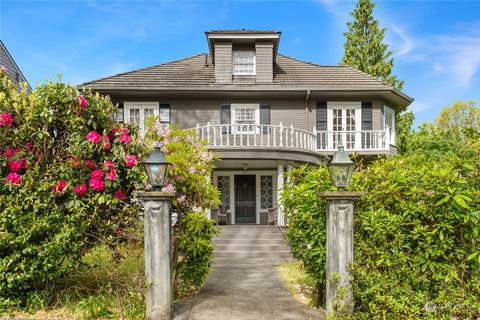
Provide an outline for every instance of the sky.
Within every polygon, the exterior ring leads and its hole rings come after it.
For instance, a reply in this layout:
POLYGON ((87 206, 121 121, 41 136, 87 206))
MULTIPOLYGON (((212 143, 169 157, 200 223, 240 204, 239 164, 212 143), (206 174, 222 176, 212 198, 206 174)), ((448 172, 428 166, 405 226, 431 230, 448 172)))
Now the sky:
MULTIPOLYGON (((346 22, 353 20, 349 14, 357 1, 320 0, 306 1, 70 1, 16 1, 0 0, 0 37, 32 86, 57 78, 60 73, 64 82, 76 84, 106 76, 162 63, 209 51, 204 32, 210 30, 243 28, 282 31, 279 53, 324 65, 337 65, 343 56, 344 33, 347 29, 346 22)), ((373 16, 379 20, 381 26, 387 28, 385 41, 393 52, 395 61, 394 74, 405 81, 404 92, 415 99, 410 107, 416 118, 416 125, 435 119, 443 108, 459 100, 475 100, 480 103, 480 1, 377 1, 373 16)))

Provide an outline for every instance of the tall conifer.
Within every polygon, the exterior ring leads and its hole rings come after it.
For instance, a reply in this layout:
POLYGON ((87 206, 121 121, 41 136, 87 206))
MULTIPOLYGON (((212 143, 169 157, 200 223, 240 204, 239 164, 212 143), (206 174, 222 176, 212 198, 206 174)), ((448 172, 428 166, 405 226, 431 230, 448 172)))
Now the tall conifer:
POLYGON ((344 33, 346 40, 344 45, 345 53, 340 64, 349 65, 359 70, 385 81, 400 90, 402 89, 404 82, 392 74, 393 62, 392 51, 388 49, 388 45, 383 42, 386 29, 379 26, 379 21, 374 18, 372 13, 376 4, 368 0, 359 0, 355 8, 351 14, 354 20, 347 23, 348 31, 344 33))

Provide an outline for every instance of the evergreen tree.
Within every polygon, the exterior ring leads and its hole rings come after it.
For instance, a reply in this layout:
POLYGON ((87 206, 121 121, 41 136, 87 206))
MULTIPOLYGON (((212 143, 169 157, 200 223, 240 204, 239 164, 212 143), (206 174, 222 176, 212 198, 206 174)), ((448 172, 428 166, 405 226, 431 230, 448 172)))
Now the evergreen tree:
POLYGON ((392 51, 388 49, 388 45, 383 42, 386 29, 379 27, 379 21, 375 19, 372 14, 375 4, 368 0, 359 0, 355 8, 351 14, 354 20, 347 23, 348 31, 344 33, 346 40, 344 47, 345 51, 342 59, 341 64, 348 65, 382 80, 401 90, 405 82, 392 75, 393 62, 392 51))

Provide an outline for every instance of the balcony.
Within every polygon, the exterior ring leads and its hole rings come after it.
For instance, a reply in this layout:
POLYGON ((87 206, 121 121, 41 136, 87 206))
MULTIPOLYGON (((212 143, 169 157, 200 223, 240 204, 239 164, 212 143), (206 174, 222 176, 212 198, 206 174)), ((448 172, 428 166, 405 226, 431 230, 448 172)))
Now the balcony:
POLYGON ((292 126, 283 126, 280 122, 280 125, 244 124, 241 125, 221 124, 202 126, 197 125, 196 129, 197 133, 200 138, 208 141, 209 148, 216 149, 239 149, 243 148, 278 149, 292 149, 301 151, 318 152, 333 152, 337 150, 338 143, 342 141, 346 151, 358 152, 371 151, 389 151, 389 130, 349 131, 336 132, 332 131, 309 131, 295 128, 292 126))

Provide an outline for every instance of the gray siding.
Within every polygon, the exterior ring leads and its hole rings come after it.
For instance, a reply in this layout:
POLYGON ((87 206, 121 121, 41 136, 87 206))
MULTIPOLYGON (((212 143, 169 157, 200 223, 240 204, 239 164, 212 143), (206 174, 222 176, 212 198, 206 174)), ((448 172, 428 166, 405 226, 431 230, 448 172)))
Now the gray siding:
MULTIPOLYGON (((6 74, 7 73, 13 82, 16 82, 17 86, 17 90, 21 90, 20 82, 21 83, 28 81, 23 77, 23 76, 21 72, 17 67, 14 61, 13 61, 8 53, 4 47, 3 44, 0 44, 0 65, 6 66, 7 70, 6 74), (18 74, 19 81, 17 83, 16 79, 18 74)), ((30 91, 29 89, 28 92, 30 91)))
POLYGON ((215 42, 215 81, 218 83, 232 83, 232 42, 215 42))
POLYGON ((273 42, 257 42, 255 47, 256 49, 256 83, 266 83, 273 82, 273 42))

